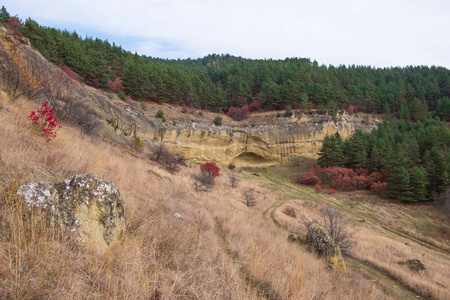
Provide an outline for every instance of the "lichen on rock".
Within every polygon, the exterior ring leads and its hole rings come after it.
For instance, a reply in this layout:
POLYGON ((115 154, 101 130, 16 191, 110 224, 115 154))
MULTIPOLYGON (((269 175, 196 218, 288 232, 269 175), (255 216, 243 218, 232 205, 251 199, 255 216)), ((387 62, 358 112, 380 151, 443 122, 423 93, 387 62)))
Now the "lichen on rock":
POLYGON ((55 183, 42 182, 38 183, 31 182, 20 187, 18 191, 18 195, 22 195, 29 208, 34 207, 38 216, 47 216, 49 223, 53 226, 65 226, 78 233, 80 240, 97 251, 101 253, 105 252, 108 248, 116 243, 125 232, 125 222, 123 201, 118 190, 112 182, 94 174, 76 175, 64 181, 55 183))

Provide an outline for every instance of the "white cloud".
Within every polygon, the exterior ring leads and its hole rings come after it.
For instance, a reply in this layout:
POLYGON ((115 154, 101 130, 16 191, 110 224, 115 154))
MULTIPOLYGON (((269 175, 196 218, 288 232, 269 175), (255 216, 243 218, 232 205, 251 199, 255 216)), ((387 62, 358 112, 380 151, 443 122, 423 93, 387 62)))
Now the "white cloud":
POLYGON ((253 58, 309 57, 325 64, 354 64, 373 65, 381 67, 395 65, 441 65, 450 68, 450 59, 447 53, 450 49, 450 41, 447 37, 450 26, 450 2, 443 0, 418 1, 414 0, 345 0, 341 1, 239 0, 224 1, 204 0, 178 1, 174 0, 156 1, 88 1, 84 0, 58 1, 49 0, 33 1, 24 0, 20 1, 4 1, 9 13, 17 13, 23 18, 30 16, 42 25, 58 26, 79 32, 87 31, 105 35, 128 50, 155 57, 182 58, 194 58, 213 53, 227 53, 253 58), (130 45, 125 37, 131 37, 136 43, 130 45))

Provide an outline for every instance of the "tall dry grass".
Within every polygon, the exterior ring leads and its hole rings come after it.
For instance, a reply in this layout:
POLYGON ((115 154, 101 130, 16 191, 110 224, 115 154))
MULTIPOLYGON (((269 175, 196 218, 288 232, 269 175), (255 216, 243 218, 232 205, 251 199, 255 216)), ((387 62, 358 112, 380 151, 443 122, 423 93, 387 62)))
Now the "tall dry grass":
POLYGON ((155 292, 162 295, 162 299, 380 299, 387 298, 378 287, 355 273, 340 274, 328 271, 325 263, 296 245, 288 244, 284 230, 275 226, 263 212, 279 199, 261 184, 243 180, 237 188, 232 190, 226 177, 219 177, 213 191, 208 193, 195 193, 192 187, 192 174, 198 167, 184 168, 177 174, 171 174, 141 156, 132 155, 124 148, 114 146, 105 141, 82 137, 76 129, 64 125, 53 142, 47 143, 30 128, 26 119, 28 112, 36 108, 36 104, 23 99, 11 104, 1 95, 0 124, 0 166, 1 170, 0 203, 0 299, 157 299, 155 292), (115 183, 124 198, 127 229, 125 237, 104 255, 93 253, 76 242, 70 233, 53 229, 34 221, 33 217, 16 193, 18 186, 28 181, 59 181, 76 174, 91 172, 102 175, 115 183), (255 207, 247 207, 242 197, 242 190, 254 188, 257 202, 255 207), (174 217, 175 211, 184 216, 183 221, 174 217))

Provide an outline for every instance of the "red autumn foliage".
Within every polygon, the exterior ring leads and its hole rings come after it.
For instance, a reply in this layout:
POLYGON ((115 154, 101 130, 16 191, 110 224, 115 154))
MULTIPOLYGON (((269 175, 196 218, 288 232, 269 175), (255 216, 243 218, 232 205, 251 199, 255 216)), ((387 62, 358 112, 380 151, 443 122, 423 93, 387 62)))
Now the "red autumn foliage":
POLYGON ((372 192, 379 195, 384 194, 388 191, 389 187, 388 183, 384 182, 377 182, 373 184, 372 185, 370 188, 371 192, 372 192))
POLYGON ((228 111, 227 114, 229 116, 234 120, 239 121, 243 120, 243 119, 251 114, 251 113, 249 110, 249 106, 247 105, 241 107, 240 108, 238 107, 231 106, 228 111))
POLYGON ((329 191, 329 194, 332 195, 336 193, 336 190, 331 188, 329 191))
POLYGON ((93 79, 91 80, 93 85, 93 86, 97 88, 99 85, 99 79, 93 79))
POLYGON ((357 106, 355 106, 350 104, 347 108, 344 108, 345 111, 349 113, 356 113, 358 110, 357 106))
POLYGON ((14 17, 10 17, 7 21, 8 25, 12 26, 10 27, 22 28, 22 26, 18 20, 14 17))
POLYGON ((308 171, 300 174, 299 182, 308 185, 315 185, 322 182, 328 185, 333 189, 337 189, 347 191, 351 191, 365 189, 371 189, 372 185, 376 183, 380 183, 384 178, 383 174, 379 172, 374 172, 370 174, 367 169, 358 169, 354 170, 336 166, 322 168, 318 166, 312 166, 308 171))
POLYGON ((200 166, 200 168, 201 172, 205 172, 214 177, 216 177, 220 176, 220 168, 213 162, 207 162, 200 166))
POLYGON ((124 88, 122 84, 118 82, 113 82, 109 81, 108 84, 108 86, 109 90, 110 90, 115 93, 119 93, 124 88))
POLYGON ((314 188, 315 192, 315 193, 320 194, 322 190, 323 187, 319 184, 321 182, 319 181, 320 182, 316 184, 314 188))
POLYGON ((70 78, 76 81, 80 81, 80 76, 71 69, 70 67, 63 65, 61 68, 61 70, 69 76, 69 78, 70 78))
POLYGON ((42 130, 41 134, 46 138, 46 142, 50 142, 54 138, 56 137, 56 133, 55 129, 63 127, 57 125, 58 118, 53 116, 54 108, 48 106, 48 101, 44 101, 42 104, 41 109, 36 111, 31 111, 30 115, 28 116, 28 120, 34 125, 40 129, 38 130, 42 130))
POLYGON ((248 110, 251 112, 256 112, 262 109, 262 105, 259 101, 255 100, 251 102, 248 106, 248 110))

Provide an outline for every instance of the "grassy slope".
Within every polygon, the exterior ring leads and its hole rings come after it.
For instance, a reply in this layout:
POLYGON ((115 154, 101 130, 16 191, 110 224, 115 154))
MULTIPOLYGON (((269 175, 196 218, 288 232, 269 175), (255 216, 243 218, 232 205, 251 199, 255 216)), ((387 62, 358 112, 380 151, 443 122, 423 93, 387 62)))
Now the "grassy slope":
MULTIPOLYGON (((196 165, 184 168, 178 174, 171 174, 147 159, 147 153, 136 153, 130 148, 119 148, 97 138, 82 137, 77 130, 66 126, 59 130, 57 139, 47 144, 27 123, 26 116, 29 111, 37 108, 35 103, 22 99, 11 104, 4 94, 0 94, 0 221, 2 232, 0 239, 0 298, 23 299, 55 298, 80 299, 96 298, 115 299, 150 299, 157 289, 165 298, 188 299, 364 299, 402 298, 413 295, 405 288, 398 293, 391 283, 397 281, 386 275, 379 285, 374 279, 381 281, 381 276, 373 268, 374 263, 369 261, 366 267, 358 261, 368 261, 365 256, 349 262, 350 269, 345 275, 327 271, 325 263, 295 244, 288 244, 286 227, 297 225, 279 212, 283 204, 296 200, 299 205, 307 200, 313 214, 315 203, 327 203, 349 210, 341 200, 312 194, 310 188, 287 189, 286 179, 278 173, 265 173, 272 181, 243 172, 239 188, 231 189, 226 174, 220 177, 213 191, 208 193, 195 193, 192 188, 192 173, 199 171, 196 165), (127 221, 127 234, 121 242, 102 256, 91 252, 75 242, 67 233, 36 225, 15 192, 20 184, 29 181, 59 181, 75 174, 96 172, 115 182, 124 199, 127 221), (243 203, 242 190, 254 188, 257 202, 255 207, 249 208, 243 203), (172 217, 176 211, 184 216, 184 221, 172 217), (273 225, 276 219, 282 226, 273 225)), ((434 269, 433 260, 444 265, 448 262, 446 253, 423 248, 418 249, 427 256, 423 260, 429 269, 445 277, 445 271, 434 269)), ((368 236, 393 241, 392 232, 381 233, 384 228, 367 225, 368 236)), ((434 278, 447 286, 446 278, 434 278)), ((418 277, 428 283, 427 273, 418 277)), ((415 241, 407 241, 416 247, 415 241)), ((373 257, 382 261, 380 256, 373 257)))
POLYGON ((322 194, 318 195, 309 187, 294 185, 288 181, 293 169, 287 167, 266 169, 263 173, 266 179, 273 183, 273 189, 278 191, 282 200, 267 211, 275 223, 290 231, 301 232, 298 221, 288 217, 282 213, 284 205, 295 207, 298 217, 305 216, 314 219, 320 219, 319 209, 325 205, 345 212, 350 223, 356 232, 355 237, 357 245, 351 254, 349 261, 351 266, 360 270, 367 276, 372 277, 382 285, 384 290, 394 282, 407 295, 411 296, 411 291, 423 296, 439 299, 448 299, 450 295, 447 289, 450 284, 450 259, 449 246, 442 233, 449 230, 450 226, 440 221, 439 212, 429 205, 402 205, 383 200, 364 192, 344 193, 339 193, 332 196, 322 194), (409 259, 420 259, 428 269, 423 273, 411 272, 403 263, 409 259), (360 193, 366 200, 357 200, 360 193), (360 223, 363 218, 366 223, 360 223))

